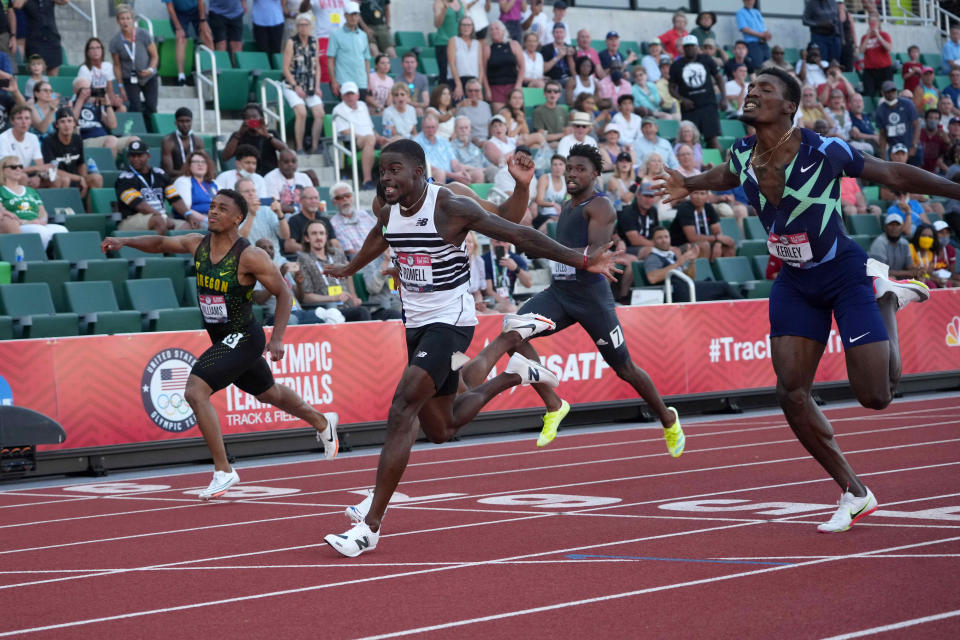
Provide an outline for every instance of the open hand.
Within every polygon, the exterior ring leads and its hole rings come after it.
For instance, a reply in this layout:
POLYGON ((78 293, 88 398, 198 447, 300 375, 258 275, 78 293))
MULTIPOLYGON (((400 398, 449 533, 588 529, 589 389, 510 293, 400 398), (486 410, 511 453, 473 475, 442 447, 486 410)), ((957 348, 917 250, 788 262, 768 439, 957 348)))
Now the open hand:
POLYGON ((612 241, 594 250, 589 255, 586 266, 586 270, 594 273, 598 273, 602 275, 609 281, 614 282, 622 270, 616 265, 624 265, 629 262, 624 256, 624 251, 620 251, 612 252, 608 250, 615 244, 612 241))
POLYGON ((659 179, 654 185, 655 196, 663 198, 663 204, 670 204, 684 200, 688 196, 690 192, 684 184, 684 176, 677 171, 665 168, 663 173, 660 174, 659 179))

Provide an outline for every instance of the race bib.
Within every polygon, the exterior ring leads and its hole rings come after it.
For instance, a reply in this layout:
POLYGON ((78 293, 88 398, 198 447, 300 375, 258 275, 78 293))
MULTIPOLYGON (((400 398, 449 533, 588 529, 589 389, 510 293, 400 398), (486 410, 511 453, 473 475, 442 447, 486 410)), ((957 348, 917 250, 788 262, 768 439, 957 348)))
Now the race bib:
POLYGON ((224 295, 199 295, 199 306, 205 323, 210 324, 219 324, 226 323, 228 319, 226 302, 224 295))
POLYGON ((573 267, 559 262, 551 261, 551 273, 554 280, 576 280, 576 269, 573 267))
POLYGON ((892 138, 902 136, 906 133, 906 126, 903 122, 898 124, 891 124, 886 127, 887 131, 887 137, 892 138))
POLYGON ((795 234, 778 235, 773 233, 769 235, 767 244, 769 253, 790 265, 796 266, 809 261, 814 257, 807 233, 803 232, 795 234))
POLYGON ((343 290, 342 286, 338 285, 329 285, 327 288, 327 295, 332 296, 338 296, 342 294, 343 290))
POLYGON ((434 284, 432 265, 432 260, 429 255, 413 254, 402 254, 397 255, 397 262, 401 283, 404 289, 414 292, 427 292, 433 290, 434 284))

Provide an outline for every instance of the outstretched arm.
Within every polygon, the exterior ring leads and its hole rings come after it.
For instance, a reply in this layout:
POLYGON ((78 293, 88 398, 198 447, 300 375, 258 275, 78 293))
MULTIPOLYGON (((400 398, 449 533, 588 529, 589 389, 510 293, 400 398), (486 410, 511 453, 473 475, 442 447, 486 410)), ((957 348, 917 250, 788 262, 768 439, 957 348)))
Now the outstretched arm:
POLYGON ((105 254, 109 251, 117 251, 125 245, 149 253, 173 253, 182 254, 186 253, 193 254, 203 238, 203 234, 190 234, 179 236, 171 236, 149 235, 126 237, 106 237, 101 244, 101 249, 105 254))
POLYGON ((699 190, 722 191, 732 189, 740 184, 739 178, 729 171, 729 166, 725 163, 718 165, 709 171, 688 178, 673 170, 667 168, 655 186, 657 197, 664 197, 664 204, 669 204, 683 200, 693 191, 699 190))
POLYGON ((289 319, 292 303, 292 296, 278 268, 264 251, 257 247, 249 247, 241 253, 240 272, 247 273, 251 275, 265 287, 268 292, 276 297, 276 308, 274 314, 274 326, 267 347, 271 354, 271 358, 274 362, 281 360, 284 354, 283 338, 289 319))
POLYGON ((928 171, 903 163, 890 162, 878 159, 871 156, 864 156, 864 165, 861 175, 863 179, 884 184, 894 190, 904 192, 921 193, 933 196, 940 196, 956 199, 960 198, 960 185, 928 171))
POLYGON ((378 224, 370 230, 362 246, 347 265, 329 265, 324 268, 324 272, 339 278, 351 277, 370 262, 380 257, 389 247, 383 235, 382 229, 386 226, 389 215, 389 208, 383 207, 378 214, 378 224))

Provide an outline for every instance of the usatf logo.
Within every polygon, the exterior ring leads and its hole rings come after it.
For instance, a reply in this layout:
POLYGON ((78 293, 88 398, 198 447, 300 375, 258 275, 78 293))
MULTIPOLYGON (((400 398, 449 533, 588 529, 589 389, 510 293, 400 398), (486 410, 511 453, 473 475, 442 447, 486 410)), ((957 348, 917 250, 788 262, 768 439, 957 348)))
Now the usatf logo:
POLYGON ((174 348, 161 351, 152 357, 144 370, 141 381, 141 396, 146 413, 157 426, 166 431, 177 433, 187 431, 196 425, 196 418, 184 397, 184 389, 191 370, 196 360, 192 354, 182 349, 174 348))
POLYGON ((960 316, 954 316, 950 323, 948 323, 946 335, 945 339, 947 346, 954 347, 960 346, 960 316))

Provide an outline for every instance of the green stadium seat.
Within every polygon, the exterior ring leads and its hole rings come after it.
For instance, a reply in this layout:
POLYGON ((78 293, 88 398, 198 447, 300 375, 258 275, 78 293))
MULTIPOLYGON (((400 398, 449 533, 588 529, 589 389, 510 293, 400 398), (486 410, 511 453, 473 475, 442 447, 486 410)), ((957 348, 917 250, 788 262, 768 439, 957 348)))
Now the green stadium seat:
POLYGON ((279 53, 275 53, 271 55, 272 68, 275 70, 283 70, 283 52, 279 53))
POLYGON ((798 48, 788 47, 784 47, 784 59, 792 65, 794 66, 799 59, 800 55, 800 51, 798 48))
POLYGON ((232 111, 239 111, 249 102, 252 78, 248 69, 225 69, 218 72, 219 103, 221 110, 232 111))
POLYGON ((718 258, 713 262, 714 269, 720 279, 732 284, 745 285, 748 289, 752 287, 755 280, 753 270, 749 258, 742 256, 732 257, 718 258))
POLYGON ((744 240, 738 249, 737 255, 750 257, 760 255, 768 255, 768 249, 766 240, 744 240))
MULTIPOLYGON (((49 78, 50 85, 54 93, 67 98, 71 97, 73 94, 73 83, 75 79, 75 75, 66 75, 62 70, 62 65, 61 67, 60 75, 49 78)), ((24 96, 26 99, 32 96, 24 96)))
MULTIPOLYGON (((140 258, 145 258, 156 257, 156 254, 149 253, 138 250, 128 246, 123 246, 115 256, 129 260, 140 258)), ((116 237, 132 237, 144 235, 157 235, 155 231, 130 230, 126 231, 117 230, 112 235, 116 237)))
POLYGON ((14 318, 14 336, 20 338, 37 338, 79 335, 78 316, 74 313, 56 313, 47 283, 40 282, 36 283, 0 285, 0 314, 14 318))
POLYGON ((752 264, 755 277, 759 280, 766 280, 766 271, 769 260, 769 254, 765 255, 756 255, 752 257, 752 264))
POLYGON ((168 278, 147 278, 145 279, 129 279, 125 283, 131 308, 142 313, 164 309, 175 309, 181 307, 172 284, 168 278))
POLYGON ((746 296, 748 299, 769 298, 774 281, 763 279, 752 281, 751 286, 746 288, 746 296))
POLYGON ((882 232, 881 224, 879 219, 876 215, 870 214, 864 214, 862 215, 854 215, 848 216, 848 229, 852 235, 869 235, 871 238, 879 236, 882 232))
POLYGON ((933 68, 935 72, 940 72, 942 65, 942 55, 939 53, 922 53, 921 56, 922 63, 933 68))
POLYGON ((199 303, 198 298, 196 279, 195 275, 185 279, 184 292, 181 302, 181 306, 186 307, 198 307, 199 303))
POLYGON ((729 236, 735 240, 738 245, 742 242, 744 238, 736 221, 734 218, 720 218, 720 225, 723 234, 729 236))
POLYGON ((114 170, 117 168, 113 154, 109 149, 101 147, 84 148, 84 154, 86 159, 93 158, 97 165, 99 171, 110 170, 114 170))
POLYGON ((113 134, 119 136, 139 135, 147 133, 146 125, 142 113, 138 112, 122 112, 116 114, 117 125, 113 130, 113 134))
POLYGON ((49 216, 54 217, 59 217, 63 215, 69 215, 86 213, 86 209, 80 196, 79 190, 75 188, 46 188, 37 190, 49 216))
POLYGON ((644 265, 643 261, 638 260, 632 263, 633 282, 633 286, 636 287, 651 286, 646 276, 644 265))
POLYGON ((557 226, 557 222, 547 222, 546 230, 548 236, 552 239, 556 240, 557 226))
POLYGON ((671 119, 657 119, 658 131, 658 135, 672 141, 676 138, 679 127, 679 122, 671 119))
POLYGON ((744 126, 742 122, 738 120, 722 119, 720 121, 722 135, 730 137, 739 138, 744 137, 746 134, 744 126))
POLYGON ((152 331, 173 331, 196 330, 203 328, 202 314, 198 307, 188 308, 184 307, 175 309, 164 309, 156 312, 157 316, 155 321, 152 326, 152 331))
POLYGON ((353 282, 357 297, 359 297, 363 303, 369 299, 369 295, 365 285, 365 281, 362 273, 355 273, 353 277, 353 282))
POLYGON ((69 311, 79 314, 81 327, 84 333, 104 334, 140 332, 142 325, 141 313, 132 310, 120 311, 112 283, 108 281, 82 281, 65 283, 64 287, 69 311))
POLYGON ((869 252, 870 247, 873 241, 876 237, 876 235, 861 235, 852 235, 851 239, 859 245, 865 251, 869 252))
POLYGON ((744 219, 744 227, 746 238, 753 240, 765 240, 768 236, 759 217, 757 216, 749 216, 744 219))
POLYGON ((707 148, 702 149, 702 161, 704 165, 711 165, 715 166, 720 165, 724 162, 722 153, 719 149, 707 148))
POLYGON ((491 183, 473 183, 469 185, 473 191, 481 198, 486 199, 488 196, 494 185, 491 183))
POLYGON ((178 301, 183 297, 185 282, 185 263, 183 259, 178 257, 150 257, 136 260, 134 266, 135 277, 143 279, 167 278, 173 286, 175 295, 178 301))
MULTIPOLYGON (((233 65, 230 58, 230 54, 226 51, 215 51, 214 56, 218 72, 222 70, 233 69, 233 65)), ((209 55, 205 54, 201 55, 200 68, 201 72, 209 72, 211 67, 209 55)))
POLYGON ((243 51, 234 54, 234 58, 237 69, 254 70, 262 71, 271 69, 268 54, 261 51, 243 51))
POLYGON ((171 132, 175 130, 176 126, 176 119, 174 113, 158 113, 160 112, 151 114, 151 126, 154 132, 171 132))
POLYGON ((54 234, 52 241, 54 258, 72 263, 76 263, 82 260, 94 260, 103 258, 104 254, 100 251, 100 245, 102 238, 96 231, 74 231, 70 233, 54 234))
POLYGON ((725 155, 726 151, 730 149, 733 145, 736 142, 737 138, 728 136, 718 136, 717 140, 719 147, 725 155))
POLYGON ((46 260, 46 255, 39 234, 28 233, 21 233, 19 234, 0 234, 0 261, 4 261, 14 265, 17 261, 16 256, 16 251, 18 247, 22 249, 24 254, 23 261, 42 261, 46 260))
POLYGON ((842 74, 858 92, 862 90, 863 86, 860 77, 856 71, 846 71, 842 73, 842 74))
POLYGON ((13 323, 13 319, 8 316, 0 316, 0 340, 8 340, 14 338, 13 323))
POLYGON ((935 75, 935 86, 941 90, 945 89, 951 85, 950 79, 948 75, 935 75))
POLYGON ((112 283, 117 301, 121 309, 129 309, 130 306, 125 284, 129 276, 129 263, 123 259, 112 259, 103 258, 95 260, 89 260, 79 263, 78 281, 96 281, 105 280, 112 283))
MULTIPOLYGON (((108 214, 95 214, 90 213, 70 216, 65 217, 62 223, 71 233, 76 232, 92 231, 97 233, 101 239, 111 232, 115 227, 112 217, 108 214)), ((56 234, 54 238, 58 235, 67 235, 65 234, 56 234)))
POLYGON ((420 60, 420 64, 419 64, 421 72, 429 78, 435 78, 439 76, 439 66, 436 59, 423 56, 420 60))
POLYGON ((695 281, 713 280, 717 279, 709 260, 705 258, 696 258, 695 263, 696 274, 695 281))
POLYGON ((875 201, 880 199, 879 192, 880 187, 877 185, 873 185, 869 186, 865 186, 861 188, 862 193, 865 200, 869 202, 871 201, 875 201))
POLYGON ((24 267, 20 272, 19 283, 47 283, 56 312, 66 311, 66 302, 63 290, 63 284, 71 279, 70 263, 65 260, 52 260, 48 261, 29 262, 23 263, 24 267))
POLYGON ((428 43, 426 37, 423 32, 417 31, 396 31, 394 34, 395 43, 399 49, 401 47, 408 49, 412 49, 416 47, 427 48, 428 43))
POLYGON ((545 104, 546 100, 543 88, 537 88, 525 87, 522 89, 525 108, 526 107, 534 107, 545 104))
POLYGON ((107 214, 115 211, 117 199, 115 188, 96 188, 89 191, 90 197, 91 208, 94 212, 102 214, 107 214))
POLYGON ((119 170, 101 170, 100 172, 103 177, 104 188, 108 188, 112 190, 121 171, 119 170))

